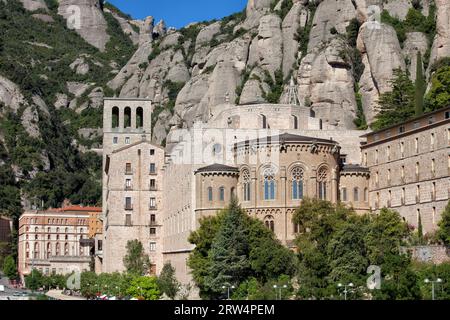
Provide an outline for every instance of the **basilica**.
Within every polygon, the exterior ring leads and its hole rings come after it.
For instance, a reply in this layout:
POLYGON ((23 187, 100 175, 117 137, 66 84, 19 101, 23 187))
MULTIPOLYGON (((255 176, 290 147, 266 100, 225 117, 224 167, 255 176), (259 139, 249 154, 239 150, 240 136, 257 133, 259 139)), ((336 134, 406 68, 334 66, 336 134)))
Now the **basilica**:
POLYGON ((209 121, 196 121, 191 128, 172 128, 163 147, 152 143, 152 102, 145 99, 107 98, 104 102, 103 181, 103 232, 102 236, 103 250, 96 258, 103 272, 124 271, 123 262, 127 241, 137 239, 141 241, 152 262, 152 273, 159 273, 167 260, 175 267, 178 279, 185 284, 192 282, 187 259, 194 246, 187 241, 190 233, 198 228, 201 218, 213 215, 227 206, 232 196, 236 196, 242 207, 249 215, 261 220, 285 246, 292 247, 298 228, 292 221, 293 214, 304 198, 318 198, 336 203, 341 202, 354 208, 357 213, 374 212, 384 207, 396 209, 410 225, 416 226, 420 215, 425 232, 432 232, 436 227, 442 212, 449 199, 450 147, 450 108, 442 109, 407 122, 378 132, 341 129, 317 118, 311 108, 288 104, 234 105, 227 103, 210 110, 209 121))

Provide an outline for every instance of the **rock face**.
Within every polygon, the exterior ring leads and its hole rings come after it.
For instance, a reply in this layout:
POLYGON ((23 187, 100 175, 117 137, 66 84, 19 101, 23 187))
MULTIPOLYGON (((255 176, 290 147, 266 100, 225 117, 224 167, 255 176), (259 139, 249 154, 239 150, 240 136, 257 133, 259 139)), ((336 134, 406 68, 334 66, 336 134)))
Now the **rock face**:
POLYGON ((25 9, 26 9, 30 11, 34 11, 40 9, 48 10, 48 8, 45 2, 45 0, 20 0, 22 3, 25 9))
POLYGON ((26 100, 20 91, 19 87, 14 83, 8 79, 3 77, 0 74, 0 102, 16 111, 20 108, 21 105, 26 104, 26 100))
POLYGON ((450 2, 447 0, 434 0, 437 8, 437 33, 433 44, 432 49, 430 60, 430 66, 437 61, 442 58, 450 56, 450 2))
POLYGON ((73 29, 87 42, 102 51, 105 51, 105 46, 109 39, 109 36, 106 31, 107 27, 106 21, 102 13, 100 2, 99 0, 59 0, 58 14, 62 15, 67 21, 68 28, 73 29))
POLYGON ((130 37, 131 40, 135 45, 139 44, 139 33, 135 31, 129 21, 114 12, 111 11, 105 8, 105 12, 107 12, 111 13, 116 20, 117 20, 120 25, 123 32, 130 37))
MULTIPOLYGON (((408 68, 411 80, 415 81, 416 77, 417 65, 417 61, 418 53, 420 52, 422 56, 422 62, 425 55, 429 45, 427 37, 424 33, 418 32, 407 33, 407 38, 403 46, 403 54, 405 58, 409 61, 408 68)), ((423 63, 422 66, 423 69, 423 63)))
POLYGON ((379 95, 391 90, 390 81, 393 77, 393 70, 398 69, 406 70, 406 68, 400 45, 395 31, 392 27, 375 21, 368 21, 361 26, 357 42, 358 49, 363 56, 364 72, 360 82, 361 93, 363 102, 363 106, 368 123, 372 122, 377 112, 377 102, 379 95))
POLYGON ((333 34, 333 27, 340 34, 346 34, 346 29, 351 19, 355 18, 356 14, 356 10, 351 1, 345 0, 324 0, 319 5, 314 16, 313 25, 310 35, 308 50, 310 51, 317 47, 320 43, 325 43, 335 36, 333 34))
POLYGON ((337 128, 354 128, 353 120, 356 112, 356 101, 353 86, 354 81, 351 70, 351 65, 347 57, 342 57, 341 51, 345 49, 345 43, 341 40, 336 38, 329 42, 325 50, 316 48, 303 59, 298 73, 299 95, 300 101, 305 105, 310 104, 316 115, 337 128))

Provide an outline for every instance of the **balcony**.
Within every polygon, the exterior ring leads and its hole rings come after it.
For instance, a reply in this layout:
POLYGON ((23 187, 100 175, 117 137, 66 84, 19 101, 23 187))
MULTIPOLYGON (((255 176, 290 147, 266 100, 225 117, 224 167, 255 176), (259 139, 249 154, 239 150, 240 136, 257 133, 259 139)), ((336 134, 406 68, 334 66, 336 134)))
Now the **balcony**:
POLYGON ((125 205, 124 208, 126 211, 132 211, 133 209, 133 205, 125 205))
POLYGON ((158 224, 156 220, 152 221, 150 221, 150 225, 151 227, 155 227, 159 225, 158 224))
POLYGON ((129 170, 125 170, 125 175, 133 175, 133 173, 131 169, 129 170))
POLYGON ((150 205, 149 207, 149 211, 150 210, 152 211, 157 210, 157 205, 150 205))
POLYGON ((150 186, 149 189, 151 191, 158 191, 157 187, 155 186, 157 185, 152 185, 154 186, 150 186))
POLYGON ((125 185, 124 189, 126 190, 124 191, 132 191, 133 190, 133 186, 129 185, 125 185))

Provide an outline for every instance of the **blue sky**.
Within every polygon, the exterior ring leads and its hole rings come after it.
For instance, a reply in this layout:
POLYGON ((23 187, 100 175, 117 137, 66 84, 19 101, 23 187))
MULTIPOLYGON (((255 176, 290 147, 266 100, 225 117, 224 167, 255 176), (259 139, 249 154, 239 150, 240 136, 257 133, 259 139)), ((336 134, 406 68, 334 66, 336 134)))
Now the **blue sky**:
POLYGON ((173 27, 180 28, 192 22, 197 22, 207 20, 218 19, 243 10, 246 6, 247 0, 106 0, 110 3, 121 9, 125 13, 129 14, 136 19, 142 19, 147 16, 151 16, 155 17, 156 22, 163 19, 168 27, 173 27))

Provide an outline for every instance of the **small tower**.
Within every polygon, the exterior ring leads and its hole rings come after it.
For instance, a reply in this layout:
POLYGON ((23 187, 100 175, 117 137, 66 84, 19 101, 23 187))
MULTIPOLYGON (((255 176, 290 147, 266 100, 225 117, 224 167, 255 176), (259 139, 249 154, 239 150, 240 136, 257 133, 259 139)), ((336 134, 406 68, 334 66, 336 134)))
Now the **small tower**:
POLYGON ((294 81, 293 77, 291 77, 289 86, 285 101, 286 104, 293 105, 299 105, 298 92, 297 88, 294 81))

